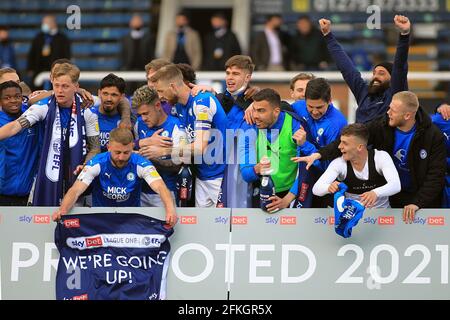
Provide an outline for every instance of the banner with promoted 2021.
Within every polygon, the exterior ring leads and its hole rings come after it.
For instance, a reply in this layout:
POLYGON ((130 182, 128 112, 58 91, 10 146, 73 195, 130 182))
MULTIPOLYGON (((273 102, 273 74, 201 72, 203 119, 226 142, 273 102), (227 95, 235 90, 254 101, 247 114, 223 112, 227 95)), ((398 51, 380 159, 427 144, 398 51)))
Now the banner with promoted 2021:
MULTIPOLYGON (((418 212, 413 224, 405 224, 402 220, 402 211, 397 209, 382 209, 367 210, 349 238, 345 239, 334 233, 333 209, 316 209, 282 210, 275 214, 267 214, 258 209, 214 209, 178 208, 179 220, 170 239, 171 249, 167 279, 167 299, 256 299, 260 300, 291 299, 450 299, 450 290, 448 279, 450 232, 447 209, 423 209, 418 212)), ((55 226, 50 217, 55 208, 0 208, 0 299, 55 299, 55 280, 59 257, 53 238, 55 226)), ((95 212, 133 212, 163 220, 164 212, 158 208, 96 208, 95 212)), ((78 208, 74 212, 78 214, 94 212, 87 208, 78 208)))

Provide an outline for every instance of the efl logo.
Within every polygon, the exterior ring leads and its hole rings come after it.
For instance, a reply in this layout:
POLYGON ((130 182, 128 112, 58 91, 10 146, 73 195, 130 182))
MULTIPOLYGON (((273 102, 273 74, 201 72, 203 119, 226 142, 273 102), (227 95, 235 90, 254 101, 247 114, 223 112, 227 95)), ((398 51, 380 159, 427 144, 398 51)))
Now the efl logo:
POLYGON ((442 216, 438 216, 434 217, 428 217, 427 219, 427 223, 430 225, 445 225, 445 218, 442 216))
POLYGON ((197 216, 181 216, 180 221, 181 224, 197 224, 197 216))
POLYGON ((233 216, 232 219, 232 224, 237 225, 246 225, 248 223, 247 216, 233 216))
POLYGON ((33 215, 33 223, 38 224, 49 224, 51 222, 50 215, 33 215))
POLYGON ((329 216, 328 220, 330 225, 334 225, 335 223, 335 217, 333 216, 329 216))
POLYGON ((395 221, 394 216, 382 216, 378 217, 378 224, 381 225, 394 225, 395 223, 395 221))
POLYGON ((86 247, 102 246, 103 244, 101 236, 96 236, 98 237, 90 238, 86 238, 86 247))
POLYGON ((88 294, 84 294, 79 296, 75 296, 74 295, 73 300, 88 300, 88 294))
POLYGON ((67 228, 78 228, 80 227, 80 223, 78 218, 74 219, 68 219, 64 221, 64 226, 67 228))
POLYGON ((280 223, 282 225, 296 225, 296 217, 294 216, 281 216, 280 223))

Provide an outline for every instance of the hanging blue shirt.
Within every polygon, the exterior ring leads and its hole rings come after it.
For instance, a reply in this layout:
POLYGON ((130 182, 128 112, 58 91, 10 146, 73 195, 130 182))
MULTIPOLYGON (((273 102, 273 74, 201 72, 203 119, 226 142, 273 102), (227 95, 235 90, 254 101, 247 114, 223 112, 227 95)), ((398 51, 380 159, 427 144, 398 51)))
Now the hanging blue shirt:
MULTIPOLYGON (((140 116, 135 126, 135 135, 140 139, 151 137, 154 133, 160 129, 164 129, 159 135, 172 138, 173 144, 174 146, 178 146, 181 137, 185 138, 186 136, 185 130, 178 118, 169 115, 164 123, 160 126, 149 128, 142 119, 140 116)), ((159 170, 159 172, 167 187, 171 191, 176 191, 176 185, 177 173, 170 172, 159 170)), ((152 194, 156 193, 148 186, 144 184, 142 191, 143 193, 152 194)), ((163 158, 162 160, 166 160, 171 158, 170 155, 163 158)))
POLYGON ((195 130, 206 130, 210 131, 210 136, 207 147, 203 154, 201 159, 194 157, 194 167, 197 177, 201 180, 212 180, 223 177, 225 166, 225 145, 226 141, 225 137, 226 131, 227 118, 223 109, 220 103, 215 96, 208 92, 200 93, 194 97, 190 95, 186 105, 177 104, 176 107, 178 117, 181 123, 186 129, 188 140, 191 143, 195 141, 195 130))
MULTIPOLYGON (((34 177, 37 170, 37 159, 39 152, 39 147, 40 143, 39 138, 39 125, 35 125, 30 128, 25 129, 15 135, 0 142, 0 195, 27 196, 30 192, 34 177)), ((18 118, 12 117, 3 112, 0 112, 0 127, 5 125, 18 118)), ((26 109, 26 106, 22 106, 22 109, 26 109)))
POLYGON ((126 166, 120 169, 113 166, 110 152, 106 152, 97 155, 89 161, 78 177, 78 180, 88 185, 93 184, 92 197, 93 195, 93 206, 98 207, 136 207, 140 206, 140 197, 142 180, 145 179, 146 183, 150 183, 161 178, 155 168, 150 161, 139 155, 134 153, 131 156, 126 166))
POLYGON ((112 116, 103 114, 99 111, 100 106, 96 106, 90 108, 92 112, 97 115, 98 119, 99 129, 100 135, 99 135, 101 150, 101 152, 107 152, 107 145, 109 142, 109 135, 111 131, 119 125, 121 118, 120 114, 118 113, 112 116))
POLYGON ((393 154, 393 158, 394 164, 399 174, 400 179, 401 183, 401 187, 402 191, 410 191, 411 185, 411 177, 410 170, 408 164, 408 155, 410 144, 414 135, 416 130, 415 124, 412 129, 407 132, 404 132, 398 129, 395 129, 395 133, 393 154))

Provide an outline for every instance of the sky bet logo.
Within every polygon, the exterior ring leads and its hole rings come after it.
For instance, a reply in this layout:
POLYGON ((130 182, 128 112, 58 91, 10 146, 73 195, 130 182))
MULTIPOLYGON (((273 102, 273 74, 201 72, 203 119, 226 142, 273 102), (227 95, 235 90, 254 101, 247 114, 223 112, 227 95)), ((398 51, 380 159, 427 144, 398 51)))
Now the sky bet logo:
POLYGON ((248 221, 247 216, 233 216, 232 219, 232 224, 235 225, 247 225, 248 221))
POLYGON ((181 216, 180 219, 180 224, 197 224, 197 216, 181 216))
POLYGON ((97 237, 86 238, 86 246, 87 248, 92 247, 98 247, 103 245, 103 244, 101 236, 97 236, 97 237))
POLYGON ((435 217, 428 217, 427 219, 428 225, 445 225, 445 220, 444 216, 437 216, 435 217))
POLYGON ((265 219, 265 223, 267 224, 271 224, 290 225, 296 225, 296 217, 294 216, 282 216, 278 217, 274 216, 272 217, 268 217, 265 219))
POLYGON ((19 222, 29 223, 40 224, 50 224, 51 220, 51 219, 50 215, 38 215, 28 216, 24 215, 19 217, 19 222))
POLYGON ((320 224, 327 225, 325 224, 334 225, 335 220, 334 216, 325 217, 321 216, 323 217, 318 217, 314 219, 314 223, 316 224, 320 224))

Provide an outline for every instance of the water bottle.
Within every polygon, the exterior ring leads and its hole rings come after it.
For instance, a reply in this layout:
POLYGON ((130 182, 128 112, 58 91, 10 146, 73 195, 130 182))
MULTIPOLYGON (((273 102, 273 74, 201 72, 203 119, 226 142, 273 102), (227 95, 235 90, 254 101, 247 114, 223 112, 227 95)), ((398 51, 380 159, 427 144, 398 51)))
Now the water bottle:
MULTIPOLYGON (((269 200, 270 197, 275 196, 275 186, 271 177, 272 170, 270 169, 265 169, 261 170, 261 180, 259 192, 260 198, 260 206, 262 210, 267 211, 267 207, 266 206, 270 204, 272 200, 269 200)), ((270 161, 265 155, 261 160, 262 165, 263 164, 267 164, 271 162, 270 161)))
POLYGON ((183 165, 180 170, 178 174, 176 185, 178 204, 179 207, 186 207, 188 206, 188 202, 191 198, 192 192, 192 182, 193 184, 192 174, 190 169, 188 165, 183 165))

